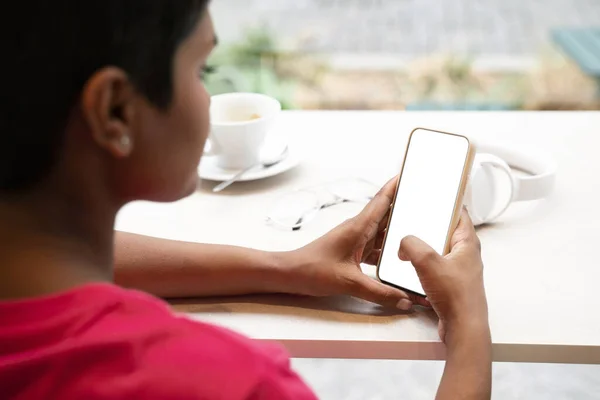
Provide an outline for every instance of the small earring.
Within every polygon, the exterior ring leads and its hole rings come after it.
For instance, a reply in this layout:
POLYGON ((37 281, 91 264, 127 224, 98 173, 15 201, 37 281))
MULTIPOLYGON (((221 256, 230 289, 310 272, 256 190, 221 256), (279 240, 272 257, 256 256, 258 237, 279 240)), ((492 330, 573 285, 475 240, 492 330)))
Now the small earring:
POLYGON ((129 136, 122 136, 120 139, 120 144, 124 147, 129 147, 131 143, 129 136))

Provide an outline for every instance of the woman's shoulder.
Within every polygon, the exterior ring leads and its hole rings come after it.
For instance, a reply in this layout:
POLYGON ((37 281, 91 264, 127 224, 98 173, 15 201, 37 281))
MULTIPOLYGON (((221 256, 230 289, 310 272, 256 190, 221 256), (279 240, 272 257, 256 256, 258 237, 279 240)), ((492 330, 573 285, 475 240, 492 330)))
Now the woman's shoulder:
MULTIPOLYGON (((0 358, 0 377, 17 373, 28 377, 27 382, 50 380, 64 394, 63 398, 80 397, 98 390, 108 394, 105 398, 195 398, 194 393, 203 398, 247 398, 266 382, 279 374, 289 375, 289 358, 281 348, 262 344, 230 330, 190 319, 185 315, 173 313, 168 303, 147 294, 110 285, 96 285, 77 289, 67 294, 18 306, 23 311, 36 308, 44 310, 44 314, 53 315, 52 320, 40 319, 31 340, 24 340, 21 334, 19 350, 0 358)), ((20 392, 20 387, 5 387, 0 383, 0 388, 12 393, 20 392)), ((30 333, 33 326, 27 322, 27 328, 30 333)))
POLYGON ((159 386, 164 390, 166 381, 172 390, 179 388, 188 393, 194 390, 201 390, 204 395, 212 393, 221 398, 246 398, 256 391, 258 387, 279 374, 287 376, 291 370, 288 353, 278 345, 259 342, 231 330, 193 319, 186 314, 174 313, 167 303, 143 293, 125 290, 122 294, 124 299, 122 322, 123 329, 128 332, 136 331, 141 335, 132 341, 130 349, 132 356, 136 353, 139 357, 136 364, 147 372, 149 376, 162 382, 159 386))
POLYGON ((220 363, 227 367, 231 363, 240 366, 256 367, 257 361, 288 360, 287 353, 277 345, 263 344, 231 330, 201 321, 201 314, 193 317, 184 313, 175 312, 169 304, 163 300, 143 292, 123 288, 113 285, 107 285, 100 291, 104 293, 104 301, 95 301, 94 304, 104 304, 90 313, 89 334, 101 340, 110 340, 119 338, 124 341, 130 340, 150 352, 156 350, 166 356, 178 357, 180 363, 185 363, 193 358, 196 366, 198 360, 205 358, 210 361, 214 370, 220 363))

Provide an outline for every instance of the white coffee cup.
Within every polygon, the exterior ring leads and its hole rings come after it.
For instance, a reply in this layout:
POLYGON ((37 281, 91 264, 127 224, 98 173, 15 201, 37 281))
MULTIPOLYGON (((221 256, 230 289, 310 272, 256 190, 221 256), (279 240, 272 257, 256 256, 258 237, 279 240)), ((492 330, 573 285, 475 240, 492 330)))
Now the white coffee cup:
POLYGON ((254 93, 229 93, 212 96, 210 108, 211 130, 209 141, 210 148, 205 151, 205 156, 216 156, 216 164, 220 167, 226 169, 243 169, 260 162, 261 151, 267 137, 268 132, 281 109, 281 104, 275 99, 266 95, 254 93))

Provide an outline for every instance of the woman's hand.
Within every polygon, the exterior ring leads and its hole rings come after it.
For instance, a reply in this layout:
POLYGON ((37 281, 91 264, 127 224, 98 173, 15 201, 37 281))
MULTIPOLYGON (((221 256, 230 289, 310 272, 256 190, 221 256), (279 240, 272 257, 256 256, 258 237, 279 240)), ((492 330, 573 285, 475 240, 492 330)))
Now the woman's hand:
POLYGON ((360 263, 376 264, 379 258, 397 180, 396 178, 386 184, 360 214, 337 227, 322 237, 304 247, 289 254, 293 259, 289 264, 294 266, 290 277, 292 287, 290 291, 294 293, 314 296, 349 295, 388 307, 394 307, 404 310, 409 310, 413 304, 429 305, 424 299, 410 295, 401 290, 385 285, 364 274, 360 267, 360 263))
POLYGON ((463 211, 460 222, 451 239, 451 252, 445 257, 441 256, 427 244, 415 237, 408 237, 403 239, 399 252, 399 258, 405 261, 410 261, 415 268, 425 292, 429 300, 440 319, 439 331, 441 340, 445 341, 447 331, 451 334, 456 331, 472 329, 488 330, 488 314, 483 277, 483 265, 481 257, 481 245, 467 211, 463 211))
POLYGON ((440 337, 446 344, 447 349, 446 364, 436 399, 491 399, 492 363, 492 347, 487 305, 484 286, 480 243, 468 214, 464 211, 460 222, 452 237, 450 254, 443 257, 422 241, 414 237, 403 238, 398 255, 402 260, 411 262, 414 266, 427 296, 440 319, 439 326, 440 337))

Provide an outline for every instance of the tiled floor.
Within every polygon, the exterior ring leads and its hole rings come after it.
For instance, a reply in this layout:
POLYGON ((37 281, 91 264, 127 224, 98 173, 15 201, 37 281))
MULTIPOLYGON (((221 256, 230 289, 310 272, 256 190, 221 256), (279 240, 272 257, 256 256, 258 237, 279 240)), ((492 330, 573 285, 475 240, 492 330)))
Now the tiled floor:
MULTIPOLYGON (((322 400, 387 400, 408 399, 413 400, 434 399, 444 364, 438 362, 384 361, 358 360, 334 360, 294 359, 293 364, 302 377, 313 387, 322 400)), ((493 399, 528 400, 559 400, 563 399, 584 400, 600 399, 600 366, 580 365, 528 364, 500 363, 494 365, 493 380, 493 399)))

